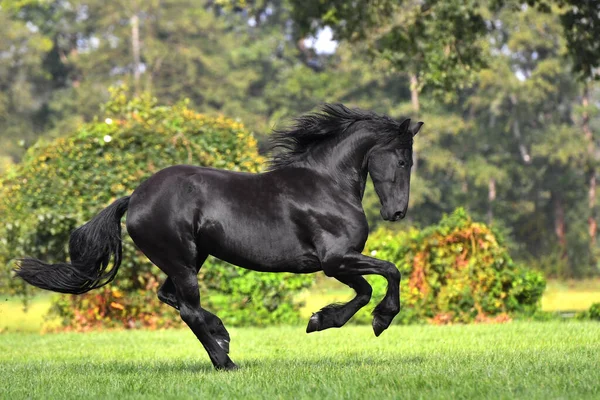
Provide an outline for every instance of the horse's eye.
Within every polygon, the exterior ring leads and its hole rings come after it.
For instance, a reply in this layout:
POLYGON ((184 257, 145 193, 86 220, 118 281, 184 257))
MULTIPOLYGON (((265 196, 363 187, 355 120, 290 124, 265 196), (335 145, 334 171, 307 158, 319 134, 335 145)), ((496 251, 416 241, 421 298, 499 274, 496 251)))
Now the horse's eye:
POLYGON ((408 165, 407 164, 404 160, 400 160, 402 161, 399 161, 398 165, 400 166, 398 167, 404 168, 408 165))

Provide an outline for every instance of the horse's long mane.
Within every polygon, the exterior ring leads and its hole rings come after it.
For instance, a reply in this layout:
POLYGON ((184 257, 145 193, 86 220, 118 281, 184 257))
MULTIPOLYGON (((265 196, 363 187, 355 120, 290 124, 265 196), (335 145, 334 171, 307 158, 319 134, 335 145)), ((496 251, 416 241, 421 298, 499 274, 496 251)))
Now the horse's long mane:
MULTIPOLYGON (((399 134, 400 123, 390 117, 359 109, 350 109, 341 104, 324 104, 317 111, 303 115, 295 119, 293 124, 287 128, 274 130, 270 138, 271 150, 279 150, 272 157, 269 163, 269 169, 273 170, 287 166, 304 159, 305 155, 316 145, 326 140, 334 138, 341 138, 342 134, 354 123, 360 121, 368 121, 372 122, 377 133, 391 138, 399 134)), ((409 142, 412 146, 412 136, 409 142)))

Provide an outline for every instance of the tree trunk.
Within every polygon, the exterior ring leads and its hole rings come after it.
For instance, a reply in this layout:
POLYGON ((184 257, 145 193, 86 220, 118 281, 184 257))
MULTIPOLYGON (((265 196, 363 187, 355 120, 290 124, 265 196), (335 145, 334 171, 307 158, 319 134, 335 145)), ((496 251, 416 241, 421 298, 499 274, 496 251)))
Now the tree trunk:
POLYGON ((588 189, 588 206, 589 210, 588 225, 588 230, 590 241, 590 250, 593 256, 595 251, 597 231, 596 212, 596 189, 597 183, 596 170, 595 147, 593 133, 589 124, 590 120, 588 109, 589 105, 589 85, 585 83, 582 99, 583 112, 582 115, 582 127, 585 137, 588 142, 588 169, 587 173, 589 186, 588 189))
POLYGON ((410 77, 410 85, 411 97, 412 107, 415 114, 415 117, 418 117, 420 111, 419 94, 419 87, 417 75, 411 72, 410 77))
POLYGON ((564 206, 562 200, 560 196, 555 194, 553 197, 554 209, 554 227, 560 248, 561 252, 561 258, 564 259, 567 257, 566 246, 567 246, 566 235, 565 221, 564 206))
POLYGON ((525 145, 522 140, 522 137, 520 129, 520 125, 518 120, 516 111, 518 103, 517 97, 513 93, 510 97, 513 108, 513 118, 512 131, 518 145, 519 150, 521 157, 525 164, 531 164, 531 157, 525 145))
POLYGON ((596 177, 594 173, 590 174, 588 199, 589 201, 590 215, 588 219, 588 224, 590 239, 590 245, 593 250, 596 244, 597 229, 595 200, 596 196, 596 177))
POLYGON ((490 178, 488 182, 488 210, 487 217, 488 223, 491 227, 493 220, 493 204, 496 198, 496 182, 494 178, 490 178))
POLYGON ((133 69, 134 83, 135 93, 139 95, 140 89, 140 52, 139 29, 139 19, 136 13, 130 18, 131 28, 131 39, 133 59, 133 69))

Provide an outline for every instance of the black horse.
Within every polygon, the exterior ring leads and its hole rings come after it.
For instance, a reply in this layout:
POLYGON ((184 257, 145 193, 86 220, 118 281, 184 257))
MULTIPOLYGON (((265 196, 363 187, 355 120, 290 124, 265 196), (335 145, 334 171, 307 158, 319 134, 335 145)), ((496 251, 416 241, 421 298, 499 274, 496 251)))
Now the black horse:
POLYGON ((377 337, 387 328, 400 310, 399 287, 401 276, 395 264, 361 254, 368 236, 368 226, 361 202, 368 172, 371 176, 382 205, 381 214, 385 220, 395 221, 405 217, 408 205, 413 138, 421 127, 421 121, 411 128, 409 119, 399 122, 387 117, 338 105, 324 105, 320 112, 301 116, 290 129, 273 132, 273 145, 283 150, 272 158, 268 172, 256 174, 243 173, 186 165, 173 166, 160 171, 145 181, 129 196, 117 200, 84 225, 71 234, 69 245, 71 263, 47 264, 35 259, 22 259, 15 273, 33 286, 58 292, 80 294, 107 284, 114 279, 121 260, 121 218, 127 210, 126 229, 140 250, 168 276, 158 293, 159 300, 179 310, 181 317, 201 342, 215 367, 219 369, 237 368, 228 356, 230 337, 221 320, 215 315, 201 307, 197 275, 208 254, 244 268, 267 272, 311 273, 321 271, 354 289, 357 296, 347 303, 327 306, 311 316, 307 329, 309 333, 343 325, 370 300, 372 288, 362 275, 377 274, 388 280, 387 294, 373 312, 373 329, 377 337))

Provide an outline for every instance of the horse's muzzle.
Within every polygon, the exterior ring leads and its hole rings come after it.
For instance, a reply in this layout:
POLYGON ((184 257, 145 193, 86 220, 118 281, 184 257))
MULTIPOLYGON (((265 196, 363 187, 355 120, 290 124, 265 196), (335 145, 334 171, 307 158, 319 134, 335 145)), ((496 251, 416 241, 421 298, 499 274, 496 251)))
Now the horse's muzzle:
POLYGON ((397 221, 404 218, 406 216, 406 212, 404 211, 398 211, 391 213, 384 212, 383 208, 380 212, 383 219, 387 221, 397 221))

